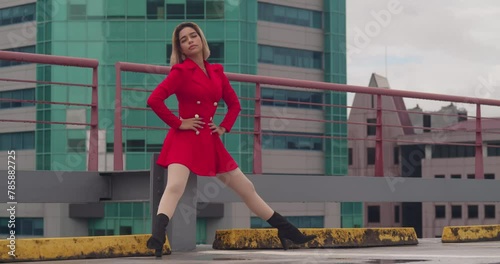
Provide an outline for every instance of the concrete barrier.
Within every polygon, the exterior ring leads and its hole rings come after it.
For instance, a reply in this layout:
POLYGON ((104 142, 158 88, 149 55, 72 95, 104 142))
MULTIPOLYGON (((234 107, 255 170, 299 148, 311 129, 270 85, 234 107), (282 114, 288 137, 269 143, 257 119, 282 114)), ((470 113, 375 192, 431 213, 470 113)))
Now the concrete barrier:
MULTIPOLYGON (((295 245, 289 247, 291 248, 336 248, 359 247, 391 246, 406 245, 414 245, 418 244, 417 237, 414 228, 306 228, 300 230, 307 235, 317 235, 317 238, 303 245, 295 245)), ((277 236, 277 229, 271 228, 263 229, 241 229, 217 230, 213 246, 214 249, 267 249, 282 248, 281 244, 277 236)))
POLYGON ((441 239, 443 243, 472 242, 491 241, 500 241, 500 225, 476 225, 474 226, 448 226, 444 227, 441 239))
MULTIPOLYGON (((44 238, 28 239, 4 240, 0 241, 0 262, 29 261, 58 260, 97 258, 130 257, 133 256, 154 256, 154 250, 146 248, 146 242, 150 235, 121 235, 117 236, 100 236, 78 237, 44 238), (15 253, 15 257, 8 253, 10 252, 15 253)), ((163 252, 167 255, 171 253, 170 246, 167 239, 163 252)))

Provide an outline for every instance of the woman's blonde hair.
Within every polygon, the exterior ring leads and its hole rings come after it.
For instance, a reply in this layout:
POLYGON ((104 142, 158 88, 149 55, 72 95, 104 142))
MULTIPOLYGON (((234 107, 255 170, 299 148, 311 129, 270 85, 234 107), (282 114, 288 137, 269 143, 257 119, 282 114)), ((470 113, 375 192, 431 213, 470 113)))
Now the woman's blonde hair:
POLYGON ((172 37, 172 53, 170 57, 170 65, 172 66, 176 64, 184 61, 186 57, 181 51, 179 35, 181 30, 187 27, 193 28, 201 39, 203 47, 202 49, 203 59, 207 60, 210 55, 210 50, 206 39, 203 32, 197 24, 193 22, 185 22, 178 25, 173 32, 172 37))

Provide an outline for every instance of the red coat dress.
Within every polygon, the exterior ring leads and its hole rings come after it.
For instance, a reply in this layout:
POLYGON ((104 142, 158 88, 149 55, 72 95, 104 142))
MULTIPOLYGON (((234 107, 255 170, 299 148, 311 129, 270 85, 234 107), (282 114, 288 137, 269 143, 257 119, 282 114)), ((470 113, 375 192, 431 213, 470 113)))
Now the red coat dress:
POLYGON ((171 128, 164 141, 157 163, 159 165, 165 167, 173 163, 179 163, 185 165, 194 173, 200 176, 213 176, 236 169, 238 165, 230 155, 224 146, 218 133, 212 133, 208 124, 212 121, 220 99, 224 100, 228 107, 228 111, 219 127, 225 127, 226 132, 230 132, 241 110, 241 106, 236 94, 223 71, 223 65, 204 63, 209 76, 208 78, 200 67, 188 57, 184 62, 174 65, 166 78, 159 84, 148 98, 147 103, 158 116, 171 128), (194 118, 197 114, 205 123, 202 129, 198 128, 199 134, 192 130, 180 130, 181 119, 194 118), (179 116, 174 115, 167 107, 164 101, 174 93, 178 99, 179 116))

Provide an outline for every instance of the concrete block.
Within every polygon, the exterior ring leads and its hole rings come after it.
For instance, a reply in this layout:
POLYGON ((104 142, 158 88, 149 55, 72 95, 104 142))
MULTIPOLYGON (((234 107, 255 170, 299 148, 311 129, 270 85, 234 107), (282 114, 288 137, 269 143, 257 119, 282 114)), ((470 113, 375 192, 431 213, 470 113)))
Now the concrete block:
MULTIPOLYGON (((362 247, 388 246, 409 245, 414 245, 418 244, 417 237, 414 228, 305 228, 300 230, 307 235, 317 235, 317 238, 303 245, 295 245, 289 247, 291 248, 339 248, 362 247)), ((213 244, 213 248, 226 250, 231 249, 266 249, 283 248, 277 236, 277 229, 273 228, 266 228, 264 229, 239 229, 217 230, 215 239, 213 244)))

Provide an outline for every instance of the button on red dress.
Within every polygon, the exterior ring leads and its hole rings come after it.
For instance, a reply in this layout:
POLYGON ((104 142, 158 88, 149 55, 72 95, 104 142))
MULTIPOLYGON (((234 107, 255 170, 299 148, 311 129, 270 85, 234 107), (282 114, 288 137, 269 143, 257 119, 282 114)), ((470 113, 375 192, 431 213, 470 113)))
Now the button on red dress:
POLYGON ((158 116, 171 128, 168 132, 158 159, 157 164, 166 168, 173 163, 183 164, 196 174, 200 176, 216 176, 216 174, 231 171, 237 168, 237 164, 226 149, 217 133, 212 134, 209 125, 215 115, 219 100, 223 99, 228 107, 228 111, 219 127, 225 127, 227 134, 231 130, 241 110, 241 106, 237 96, 223 71, 222 64, 209 64, 205 60, 204 64, 209 76, 207 76, 195 62, 188 58, 184 62, 174 65, 166 78, 157 86, 146 102, 158 116), (202 129, 198 129, 198 134, 193 130, 179 130, 182 120, 200 116, 205 123, 202 129), (167 107, 164 101, 174 93, 178 99, 179 116, 174 115, 167 107))

